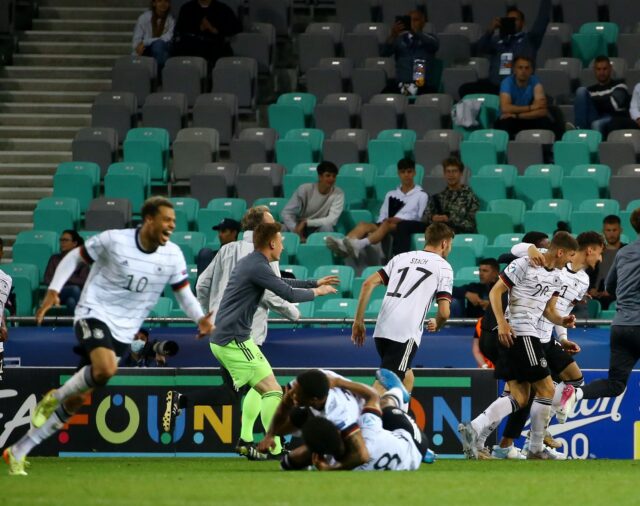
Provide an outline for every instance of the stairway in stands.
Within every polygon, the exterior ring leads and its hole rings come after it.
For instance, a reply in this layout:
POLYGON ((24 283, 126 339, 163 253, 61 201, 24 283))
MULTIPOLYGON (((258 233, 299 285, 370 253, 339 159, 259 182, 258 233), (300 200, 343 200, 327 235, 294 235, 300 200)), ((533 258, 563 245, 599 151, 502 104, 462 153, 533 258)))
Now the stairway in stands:
POLYGON ((52 178, 58 163, 71 160, 71 142, 77 129, 90 125, 90 108, 96 93, 110 89, 110 69, 116 58, 129 53, 133 27, 138 16, 150 3, 146 0, 41 0, 39 17, 33 21, 33 29, 20 34, 18 51, 11 66, 0 68, 0 235, 5 241, 5 262, 11 258, 11 246, 18 232, 32 228, 32 213, 38 200, 52 194, 52 178))

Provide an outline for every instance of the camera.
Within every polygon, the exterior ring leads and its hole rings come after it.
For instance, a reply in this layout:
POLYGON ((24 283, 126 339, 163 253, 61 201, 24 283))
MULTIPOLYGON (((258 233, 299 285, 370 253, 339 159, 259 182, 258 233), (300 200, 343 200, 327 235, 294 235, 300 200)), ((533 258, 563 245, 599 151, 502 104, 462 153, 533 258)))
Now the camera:
POLYGON ((154 341, 152 345, 152 349, 155 354, 166 356, 175 356, 179 350, 179 346, 177 342, 168 340, 163 341, 154 341))
POLYGON ((509 17, 501 17, 500 20, 500 36, 505 37, 510 35, 514 35, 516 32, 515 18, 509 17))

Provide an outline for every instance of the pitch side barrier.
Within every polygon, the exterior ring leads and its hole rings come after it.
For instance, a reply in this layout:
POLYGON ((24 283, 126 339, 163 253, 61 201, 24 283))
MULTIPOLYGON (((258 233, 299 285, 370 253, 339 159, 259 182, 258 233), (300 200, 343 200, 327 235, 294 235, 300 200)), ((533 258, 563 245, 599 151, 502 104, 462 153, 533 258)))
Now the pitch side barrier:
MULTIPOLYGON (((56 435, 48 439, 34 451, 34 455, 70 457, 196 457, 231 456, 240 431, 240 411, 238 405, 198 406, 182 412, 172 433, 164 433, 161 422, 167 390, 176 389, 183 392, 222 384, 217 368, 168 368, 124 368, 103 388, 90 395, 81 409, 56 435)), ((457 426, 472 419, 497 397, 499 386, 490 371, 479 369, 415 369, 416 381, 410 408, 418 424, 430 438, 431 446, 441 458, 462 458, 457 426)), ((549 431, 564 444, 562 450, 571 458, 640 458, 640 423, 637 418, 640 399, 640 371, 634 371, 630 379, 628 390, 617 398, 580 402, 565 425, 552 424, 549 431)), ((64 383, 76 369, 59 367, 6 367, 0 389, 0 447, 11 445, 29 429, 31 414, 41 394, 64 383)), ((334 368, 334 370, 356 381, 372 384, 375 368, 334 368)), ((305 369, 295 368, 275 368, 274 372, 283 385, 305 369)), ((584 375, 587 382, 607 375, 605 370, 587 370, 584 375)))

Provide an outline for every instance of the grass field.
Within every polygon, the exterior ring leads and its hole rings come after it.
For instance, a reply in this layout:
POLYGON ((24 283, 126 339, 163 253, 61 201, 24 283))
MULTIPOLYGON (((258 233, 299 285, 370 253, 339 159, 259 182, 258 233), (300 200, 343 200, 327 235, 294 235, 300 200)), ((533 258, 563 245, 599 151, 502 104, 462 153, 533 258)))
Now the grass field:
POLYGON ((615 461, 599 460, 551 462, 441 460, 432 465, 425 465, 417 472, 352 472, 332 473, 279 471, 278 462, 249 462, 241 458, 182 459, 145 459, 33 458, 28 477, 9 477, 4 466, 0 475, 0 502, 1 506, 22 505, 90 506, 97 505, 159 506, 164 505, 284 505, 299 506, 322 505, 338 506, 453 505, 494 506, 498 504, 528 505, 533 504, 574 506, 597 505, 640 505, 638 482, 640 475, 640 461, 615 461))

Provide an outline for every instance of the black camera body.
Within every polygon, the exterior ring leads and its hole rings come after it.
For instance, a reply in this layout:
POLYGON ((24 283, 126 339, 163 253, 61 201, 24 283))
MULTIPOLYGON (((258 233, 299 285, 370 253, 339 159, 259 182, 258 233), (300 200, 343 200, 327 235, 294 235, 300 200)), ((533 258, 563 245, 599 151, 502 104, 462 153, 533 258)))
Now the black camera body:
POLYGON ((403 16, 396 16, 395 20, 397 21, 395 22, 401 23, 406 31, 411 31, 411 18, 408 14, 403 16))
POLYGON ((165 356, 175 356, 179 350, 179 346, 177 342, 169 340, 163 341, 153 341, 152 346, 153 353, 165 356))
POLYGON ((516 19, 511 17, 501 17, 500 20, 500 37, 504 37, 516 34, 516 19))

